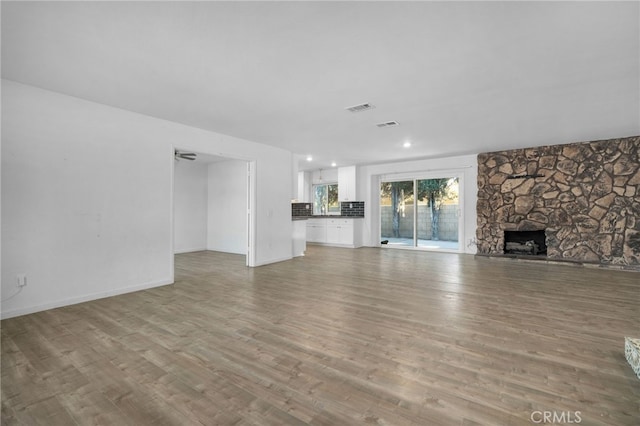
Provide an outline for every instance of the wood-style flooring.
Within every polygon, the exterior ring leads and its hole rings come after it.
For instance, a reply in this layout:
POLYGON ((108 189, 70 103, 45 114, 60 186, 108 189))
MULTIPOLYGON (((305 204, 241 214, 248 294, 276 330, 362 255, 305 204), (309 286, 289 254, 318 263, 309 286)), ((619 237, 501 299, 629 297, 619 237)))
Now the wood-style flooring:
POLYGON ((305 257, 252 269, 244 267, 244 257, 216 252, 198 252, 176 256, 176 284, 28 315, 2 321, 2 425, 521 425, 542 424, 545 419, 584 425, 640 425, 640 382, 624 359, 624 335, 640 337, 640 273, 485 258, 463 255, 374 248, 346 249, 310 246, 305 257))

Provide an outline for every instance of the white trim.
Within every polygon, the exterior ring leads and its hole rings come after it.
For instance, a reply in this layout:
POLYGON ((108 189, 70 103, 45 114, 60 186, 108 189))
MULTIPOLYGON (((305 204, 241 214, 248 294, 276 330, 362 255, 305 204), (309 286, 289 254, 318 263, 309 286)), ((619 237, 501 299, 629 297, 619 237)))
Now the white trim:
POLYGON ((184 249, 174 251, 174 254, 180 254, 196 252, 203 251, 207 251, 211 250, 207 247, 198 247, 194 248, 184 249))
POLYGON ((315 245, 331 247, 348 248, 358 248, 363 247, 362 245, 350 244, 327 243, 317 242, 308 242, 307 244, 311 245, 315 245))
POLYGON ((169 215, 170 219, 169 223, 170 229, 170 236, 169 254, 168 258, 170 267, 169 271, 172 283, 175 282, 175 232, 174 216, 175 210, 174 201, 175 187, 175 153, 177 148, 172 145, 170 154, 168 157, 171 162, 170 173, 170 195, 169 193, 170 208, 169 215))
POLYGON ((248 167, 248 183, 247 206, 247 212, 248 216, 247 225, 247 242, 248 244, 246 256, 246 266, 251 267, 259 266, 256 263, 256 229, 257 225, 256 216, 256 199, 257 195, 256 191, 257 185, 257 162, 253 160, 251 161, 247 161, 248 167))
POLYGON ((293 259, 293 255, 288 257, 278 258, 263 260, 265 261, 258 262, 254 265, 252 266, 260 266, 267 265, 280 262, 291 260, 293 259))
POLYGON ((54 302, 50 302, 40 305, 32 306, 8 311, 4 311, 0 314, 0 318, 4 320, 10 318, 29 314, 47 310, 91 301, 119 295, 153 288, 173 284, 173 280, 169 279, 121 288, 114 290, 105 291, 72 298, 59 300, 54 302))

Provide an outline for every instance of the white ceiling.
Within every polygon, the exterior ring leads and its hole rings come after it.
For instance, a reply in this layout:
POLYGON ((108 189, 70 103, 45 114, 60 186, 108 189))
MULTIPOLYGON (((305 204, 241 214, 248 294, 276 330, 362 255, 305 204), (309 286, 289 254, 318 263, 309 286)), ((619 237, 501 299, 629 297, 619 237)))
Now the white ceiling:
POLYGON ((2 77, 113 106, 283 148, 304 156, 313 154, 314 162, 300 161, 303 169, 326 167, 333 161, 343 165, 427 157, 440 157, 501 149, 636 135, 640 132, 640 2, 166 2, 2 2, 2 77), (376 107, 369 111, 352 114, 344 108, 367 101, 376 107), (376 123, 397 120, 399 127, 377 128, 376 123), (402 148, 404 141, 412 142, 411 148, 402 148))

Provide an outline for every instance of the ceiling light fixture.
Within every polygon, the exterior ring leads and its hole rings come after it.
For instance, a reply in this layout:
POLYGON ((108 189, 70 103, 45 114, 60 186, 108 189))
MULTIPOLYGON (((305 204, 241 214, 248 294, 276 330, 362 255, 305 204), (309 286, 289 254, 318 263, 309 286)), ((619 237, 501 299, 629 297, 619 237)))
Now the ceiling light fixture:
POLYGON ((309 155, 306 157, 306 161, 308 162, 311 162, 313 159, 311 155, 309 155))
POLYGON ((406 148, 412 147, 411 146, 411 142, 407 141, 403 143, 403 147, 406 148))
POLYGON ((332 167, 336 167, 337 165, 337 163, 336 162, 332 162, 331 165, 332 167))

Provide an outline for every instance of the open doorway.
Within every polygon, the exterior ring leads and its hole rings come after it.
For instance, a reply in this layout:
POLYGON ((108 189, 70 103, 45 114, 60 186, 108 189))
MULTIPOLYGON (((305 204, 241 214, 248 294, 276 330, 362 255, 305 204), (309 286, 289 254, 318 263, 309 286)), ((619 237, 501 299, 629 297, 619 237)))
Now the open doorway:
POLYGON ((173 240, 174 254, 186 253, 206 250, 242 255, 247 266, 254 266, 253 243, 253 190, 255 186, 252 180, 254 163, 250 161, 180 149, 176 149, 173 171, 173 240))

